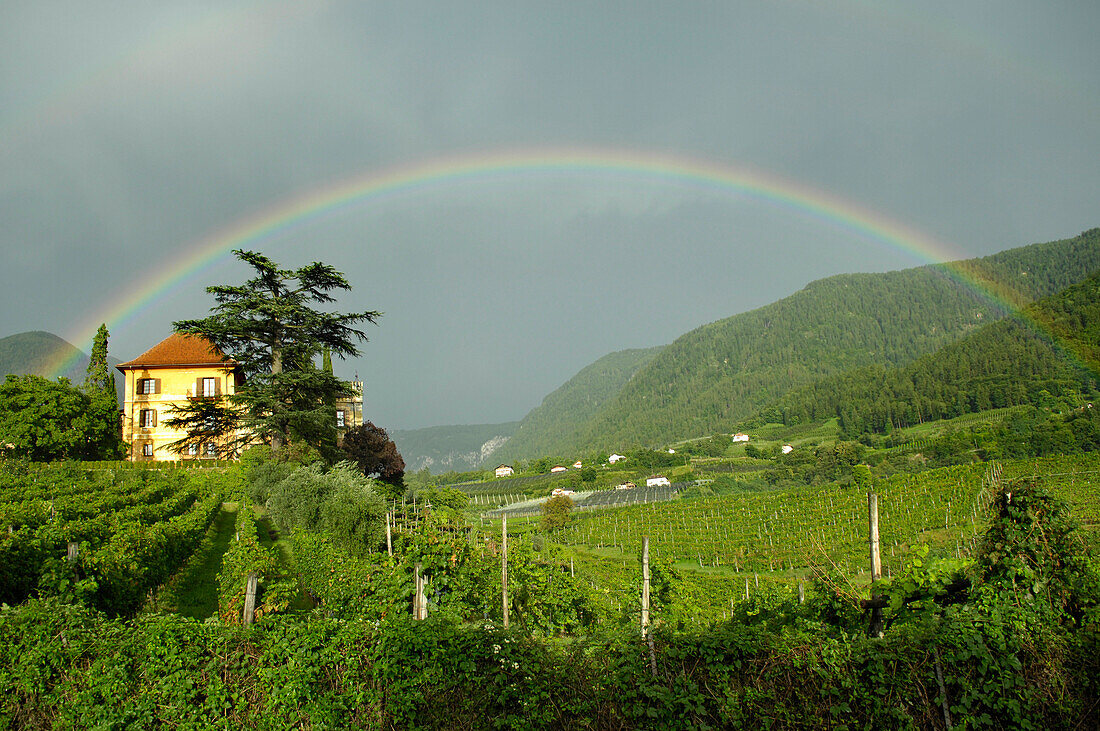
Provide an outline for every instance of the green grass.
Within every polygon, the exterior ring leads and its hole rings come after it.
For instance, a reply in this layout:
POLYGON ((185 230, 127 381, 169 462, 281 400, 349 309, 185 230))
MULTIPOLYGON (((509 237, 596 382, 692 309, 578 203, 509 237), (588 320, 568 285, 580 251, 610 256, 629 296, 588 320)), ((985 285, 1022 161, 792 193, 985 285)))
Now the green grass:
POLYGON ((907 442, 931 439, 941 436, 945 432, 952 430, 964 431, 973 429, 978 426, 988 426, 1002 422, 1014 415, 1027 410, 1029 406, 1014 406, 988 410, 977 413, 969 413, 950 419, 931 421, 897 430, 897 434, 907 442))
POLYGON ((204 619, 218 613, 217 577, 222 565, 222 558, 232 540, 238 506, 234 503, 224 503, 199 547, 179 572, 168 581, 155 602, 155 608, 173 611, 181 615, 197 619, 204 619))
POLYGON ((788 426, 780 423, 769 423, 755 429, 745 429, 744 431, 755 437, 750 443, 756 443, 759 447, 761 441, 770 442, 780 442, 803 441, 813 439, 828 441, 834 441, 837 437, 838 421, 835 417, 824 421, 792 425, 788 426))
MULTIPOLYGON (((268 515, 263 514, 258 517, 257 524, 257 533, 260 544, 266 548, 273 548, 277 556, 280 574, 288 578, 298 576, 292 549, 288 540, 281 537, 268 515)), ((302 590, 291 602, 288 610, 292 612, 308 612, 314 608, 314 604, 302 590)))

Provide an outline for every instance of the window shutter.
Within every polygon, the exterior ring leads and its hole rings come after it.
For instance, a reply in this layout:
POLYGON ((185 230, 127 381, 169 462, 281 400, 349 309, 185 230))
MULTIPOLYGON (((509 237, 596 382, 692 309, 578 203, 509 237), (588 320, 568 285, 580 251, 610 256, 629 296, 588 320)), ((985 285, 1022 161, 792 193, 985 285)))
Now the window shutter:
POLYGON ((161 394, 161 379, 157 378, 158 379, 153 379, 153 394, 161 394))
POLYGON ((157 426, 157 412, 154 408, 154 410, 152 410, 152 426, 155 427, 157 426))
POLYGON ((194 395, 196 397, 203 397, 202 378, 200 377, 196 378, 196 382, 195 386, 194 395))
POLYGON ((215 387, 214 391, 216 397, 221 395, 221 378, 217 378, 215 381, 215 387))

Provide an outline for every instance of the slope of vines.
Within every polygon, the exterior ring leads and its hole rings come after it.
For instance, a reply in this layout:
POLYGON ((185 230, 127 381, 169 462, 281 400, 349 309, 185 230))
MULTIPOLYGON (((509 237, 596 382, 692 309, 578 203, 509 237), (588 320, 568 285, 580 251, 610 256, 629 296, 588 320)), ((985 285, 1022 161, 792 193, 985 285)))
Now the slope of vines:
MULTIPOLYGON (((596 547, 620 547, 626 555, 640 553, 642 537, 648 534, 652 552, 659 557, 755 572, 801 569, 822 565, 840 569, 844 574, 858 573, 867 561, 867 496, 859 490, 839 488, 835 484, 756 492, 721 497, 690 499, 579 514, 558 538, 568 545, 596 547)), ((971 549, 973 537, 985 527, 986 504, 997 476, 986 463, 931 470, 920 475, 902 474, 876 482, 885 573, 901 569, 903 550, 912 544, 929 543, 938 554, 966 556, 971 549)), ((1100 497, 1100 455, 1086 454, 1005 463, 1003 476, 1048 475, 1052 487, 1076 505, 1080 521, 1095 523, 1100 497)))
POLYGON ((217 513, 227 484, 236 478, 231 474, 211 471, 140 471, 82 470, 72 466, 30 466, 9 463, 0 470, 0 576, 0 601, 15 605, 31 596, 56 594, 72 600, 83 601, 113 614, 130 614, 140 608, 149 592, 159 586, 189 557, 217 513))

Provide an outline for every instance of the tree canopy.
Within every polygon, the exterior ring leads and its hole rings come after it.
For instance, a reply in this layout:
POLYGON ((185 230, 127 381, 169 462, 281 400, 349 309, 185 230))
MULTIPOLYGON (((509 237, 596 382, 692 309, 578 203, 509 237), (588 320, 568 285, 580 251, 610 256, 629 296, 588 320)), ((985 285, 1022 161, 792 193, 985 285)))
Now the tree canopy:
MULTIPOLYGON (((246 380, 233 396, 219 400, 222 417, 217 423, 223 428, 240 432, 240 438, 226 441, 227 449, 236 450, 255 437, 269 441, 276 454, 287 443, 298 440, 321 449, 335 445, 335 425, 331 405, 338 398, 350 396, 350 385, 314 363, 316 357, 327 351, 343 358, 359 355, 358 344, 367 341, 365 333, 355 327, 362 322, 376 323, 381 313, 373 310, 350 313, 328 312, 317 307, 334 302, 333 291, 350 291, 348 280, 333 267, 317 261, 297 269, 284 269, 260 252, 234 250, 236 257, 252 267, 256 275, 241 285, 221 285, 206 287, 217 303, 206 318, 174 322, 175 331, 205 337, 240 366, 246 380)), ((177 410, 176 418, 185 421, 194 405, 177 410)), ((196 428, 197 412, 187 429, 196 428)))
POLYGON ((341 449, 348 460, 354 462, 363 474, 370 477, 376 477, 383 482, 396 487, 403 485, 405 464, 395 444, 389 437, 385 430, 369 422, 350 429, 344 434, 341 449))
POLYGON ((83 390, 88 398, 86 417, 87 441, 96 445, 94 457, 101 459, 120 459, 125 453, 125 447, 122 438, 118 404, 118 396, 108 360, 108 345, 109 333, 105 324, 100 325, 95 336, 83 386, 83 390))
POLYGON ((574 506, 573 500, 566 495, 555 495, 543 503, 541 510, 541 527, 547 531, 553 531, 566 526, 571 522, 571 511, 574 506))
POLYGON ((0 451, 8 456, 38 461, 52 461, 66 459, 114 459, 121 456, 117 435, 118 427, 117 405, 102 398, 95 400, 64 378, 53 381, 34 375, 9 375, 0 386, 0 451))

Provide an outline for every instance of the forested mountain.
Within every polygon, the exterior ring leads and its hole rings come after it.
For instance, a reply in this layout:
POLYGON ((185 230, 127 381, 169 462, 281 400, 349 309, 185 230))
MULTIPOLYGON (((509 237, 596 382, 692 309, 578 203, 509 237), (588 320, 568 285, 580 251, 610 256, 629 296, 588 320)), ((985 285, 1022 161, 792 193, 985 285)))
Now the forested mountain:
POLYGON ((550 455, 572 455, 582 443, 580 439, 588 423, 602 407, 615 397, 636 372, 659 354, 663 346, 653 348, 623 350, 605 356, 583 369, 558 389, 546 396, 541 405, 530 411, 520 423, 514 435, 492 456, 491 461, 508 461, 550 455))
POLYGON ((724 430, 790 391, 832 374, 868 365, 899 366, 934 351, 985 324, 1004 316, 1006 311, 980 292, 990 290, 1015 306, 1056 293, 1100 268, 1100 229, 1090 230, 1072 239, 1017 248, 979 259, 878 274, 845 274, 813 282, 801 291, 767 306, 700 327, 671 343, 647 364, 581 428, 569 428, 553 451, 570 452, 586 449, 622 449, 636 445, 656 445, 724 430))
MULTIPOLYGON (((74 384, 82 384, 90 357, 62 338, 45 331, 30 331, 0 338, 0 381, 6 374, 27 375, 36 375, 52 379, 58 376, 68 377, 74 384), (55 374, 53 370, 61 364, 67 364, 64 372, 55 374)), ((116 391, 121 395, 123 387, 122 375, 112 368, 120 360, 108 357, 116 383, 116 391)))
POLYGON ((416 472, 426 467, 434 473, 453 471, 461 472, 475 469, 515 432, 519 422, 508 422, 500 424, 440 426, 411 430, 392 430, 388 432, 406 463, 406 472, 416 472))
POLYGON ((77 383, 83 380, 89 359, 87 355, 60 337, 44 331, 30 331, 16 334, 0 339, 0 374, 35 375, 46 377, 54 377, 52 370, 62 363, 70 364, 65 372, 57 375, 62 375, 77 383))
POLYGON ((900 368, 866 367, 832 376, 791 392, 761 414, 764 419, 792 424, 838 417, 842 432, 852 437, 865 432, 883 433, 892 429, 988 409, 1026 404, 1066 411, 1096 400, 1100 374, 1100 271, 1084 281, 1026 307, 1022 313, 988 325, 954 343, 900 368))

